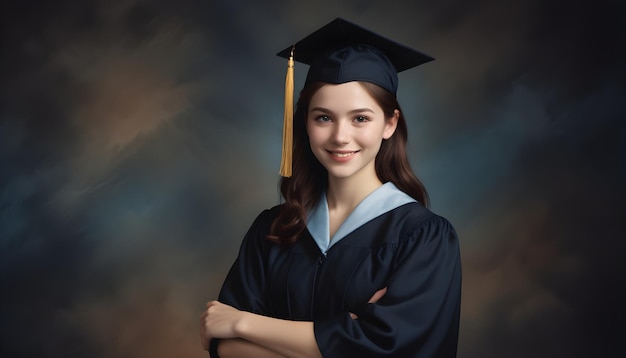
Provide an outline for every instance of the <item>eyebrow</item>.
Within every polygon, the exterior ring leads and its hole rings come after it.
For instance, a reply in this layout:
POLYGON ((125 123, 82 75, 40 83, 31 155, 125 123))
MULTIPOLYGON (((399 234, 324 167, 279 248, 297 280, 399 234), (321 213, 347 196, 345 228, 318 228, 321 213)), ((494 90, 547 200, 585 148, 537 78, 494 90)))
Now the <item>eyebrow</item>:
MULTIPOLYGON (((375 113, 372 109, 368 108, 359 108, 351 110, 347 113, 352 114, 366 112, 375 113)), ((334 114, 333 113, 333 111, 329 109, 321 107, 314 107, 309 110, 309 112, 313 112, 315 111, 334 114)))

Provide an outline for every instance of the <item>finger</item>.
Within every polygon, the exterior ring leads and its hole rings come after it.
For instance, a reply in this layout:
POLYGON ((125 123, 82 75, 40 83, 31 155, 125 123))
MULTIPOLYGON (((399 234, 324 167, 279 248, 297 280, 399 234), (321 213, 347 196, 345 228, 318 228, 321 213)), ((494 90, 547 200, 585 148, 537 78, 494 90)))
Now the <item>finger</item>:
POLYGON ((375 292, 368 302, 369 303, 375 303, 383 297, 387 291, 387 287, 384 287, 384 288, 375 292))
POLYGON ((356 319, 359 317, 355 314, 351 312, 349 313, 351 318, 351 319, 355 320, 356 319))

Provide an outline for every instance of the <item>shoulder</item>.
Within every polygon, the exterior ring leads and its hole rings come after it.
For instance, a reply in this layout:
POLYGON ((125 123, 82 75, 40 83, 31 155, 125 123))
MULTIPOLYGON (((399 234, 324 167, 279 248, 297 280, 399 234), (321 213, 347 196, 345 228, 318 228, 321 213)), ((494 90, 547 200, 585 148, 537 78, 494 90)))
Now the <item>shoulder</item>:
POLYGON ((242 242, 241 247, 251 249, 264 247, 271 246, 272 241, 268 239, 272 224, 277 215, 281 205, 278 205, 271 208, 263 210, 258 214, 249 228, 242 242))
POLYGON ((399 207, 389 213, 394 216, 397 223, 401 229, 400 241, 410 239, 432 240, 434 239, 447 238, 457 240, 457 234, 452 224, 446 218, 435 213, 417 202, 412 202, 399 207))
POLYGON ((270 225, 277 216, 279 211, 282 206, 282 204, 274 206, 268 209, 265 209, 259 213, 254 221, 253 225, 270 225))
POLYGON ((284 204, 279 204, 267 209, 262 210, 257 216, 254 221, 251 228, 255 228, 257 229, 269 231, 270 228, 273 222, 278 215, 281 208, 284 204))
POLYGON ((407 229, 414 228, 412 229, 427 225, 451 225, 447 219, 433 212, 418 202, 411 202, 398 207, 390 211, 386 215, 394 216, 394 219, 400 221, 407 229))
POLYGON ((434 264, 436 268, 440 265, 454 269, 460 268, 460 248, 457 234, 452 224, 445 218, 432 212, 418 203, 411 203, 398 208, 398 213, 402 218, 402 225, 395 242, 392 244, 396 266, 408 262, 420 262, 426 265, 434 264))

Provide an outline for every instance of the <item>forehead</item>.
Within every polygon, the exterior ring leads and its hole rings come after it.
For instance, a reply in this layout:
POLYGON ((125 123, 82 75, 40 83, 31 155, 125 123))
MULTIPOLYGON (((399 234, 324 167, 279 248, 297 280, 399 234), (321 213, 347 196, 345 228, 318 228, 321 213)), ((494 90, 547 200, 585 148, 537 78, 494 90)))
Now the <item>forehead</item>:
POLYGON ((330 109, 335 108, 351 110, 357 108, 368 108, 374 110, 382 111, 377 102, 359 82, 349 82, 340 84, 326 84, 319 88, 313 95, 309 104, 309 108, 321 107, 330 109))

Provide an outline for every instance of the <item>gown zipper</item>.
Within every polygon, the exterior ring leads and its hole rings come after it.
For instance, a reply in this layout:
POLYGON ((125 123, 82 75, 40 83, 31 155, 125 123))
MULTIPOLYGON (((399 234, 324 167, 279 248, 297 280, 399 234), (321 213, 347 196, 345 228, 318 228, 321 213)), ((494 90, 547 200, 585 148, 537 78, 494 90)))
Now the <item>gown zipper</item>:
POLYGON ((326 257, 328 251, 321 253, 316 266, 313 278, 313 284, 311 296, 311 320, 313 320, 315 311, 314 306, 315 308, 315 296, 317 289, 317 279, 318 273, 325 261, 326 257))

